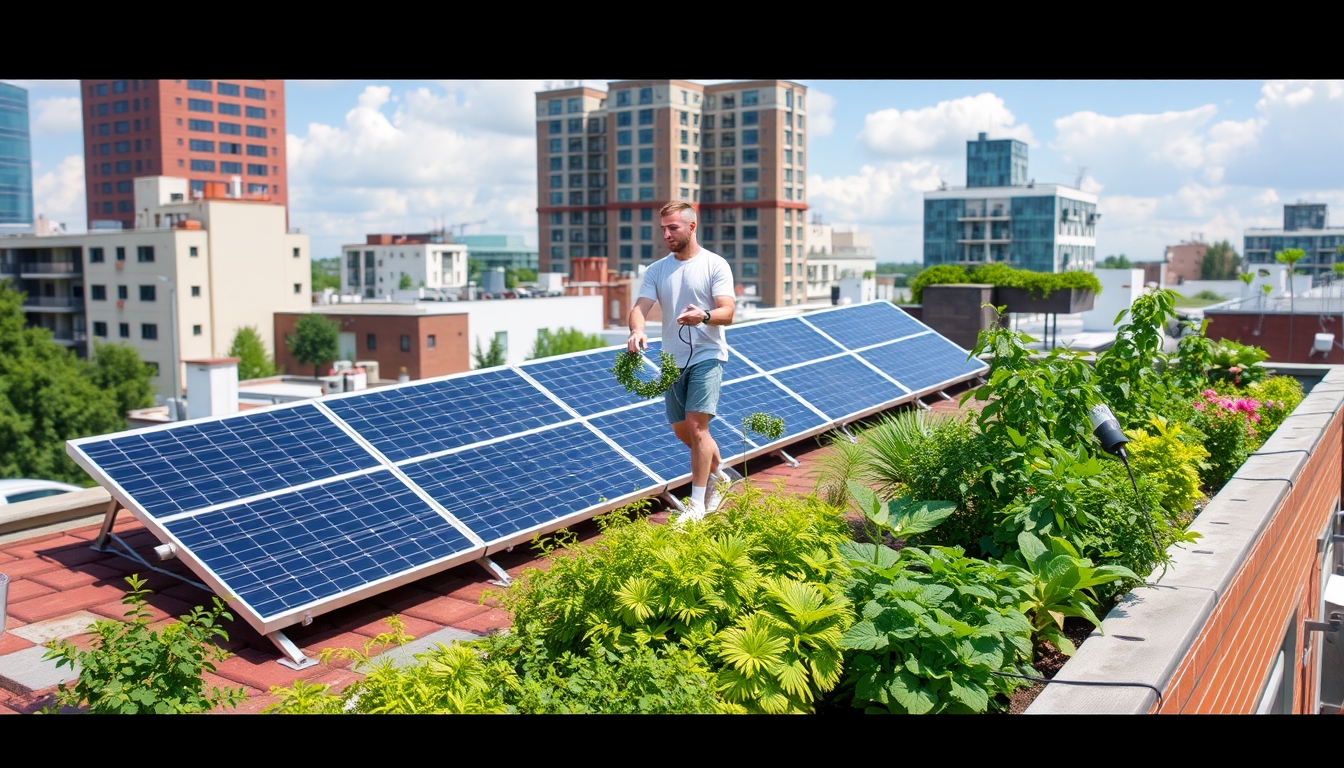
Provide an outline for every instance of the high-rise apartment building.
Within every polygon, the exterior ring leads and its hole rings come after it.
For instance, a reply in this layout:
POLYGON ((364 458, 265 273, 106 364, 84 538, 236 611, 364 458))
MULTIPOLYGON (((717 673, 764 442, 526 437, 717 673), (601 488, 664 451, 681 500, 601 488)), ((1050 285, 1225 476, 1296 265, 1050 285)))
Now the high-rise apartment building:
POLYGON ((924 193, 924 265, 959 264, 970 267, 985 263, 999 263, 1040 272, 1076 270, 1092 271, 1095 262, 1096 226, 1099 217, 1096 195, 1060 184, 1037 184, 1027 176, 1027 145, 1017 140, 990 140, 981 132, 976 140, 967 141, 967 185, 963 188, 944 188, 924 193))
POLYGON ((743 293, 770 307, 806 302, 805 195, 806 88, 790 81, 774 80, 725 83, 709 86, 678 80, 610 82, 606 92, 581 86, 537 93, 539 253, 541 271, 571 272, 571 259, 600 256, 620 272, 632 272, 666 255, 657 210, 671 199, 685 200, 698 208, 700 244, 726 258, 743 293))
POLYGON ((1277 253, 1287 249, 1301 249, 1306 256, 1294 266, 1296 270, 1307 271, 1316 277, 1333 272, 1333 264, 1344 260, 1344 227, 1330 227, 1328 219, 1328 208, 1326 204, 1299 203, 1284 205, 1284 223, 1282 228, 1248 228, 1244 230, 1244 253, 1247 264, 1275 264, 1277 253))
POLYGON ((28 95, 26 89, 0 82, 0 231, 25 231, 34 225, 33 207, 28 95))
POLYGON ((95 222, 117 222, 126 229, 136 227, 136 216, 146 212, 134 210, 134 178, 159 175, 188 179, 191 197, 202 197, 209 182, 225 182, 228 196, 287 205, 284 87, 283 80, 81 80, 86 166, 86 194, 89 228, 114 226, 95 222))

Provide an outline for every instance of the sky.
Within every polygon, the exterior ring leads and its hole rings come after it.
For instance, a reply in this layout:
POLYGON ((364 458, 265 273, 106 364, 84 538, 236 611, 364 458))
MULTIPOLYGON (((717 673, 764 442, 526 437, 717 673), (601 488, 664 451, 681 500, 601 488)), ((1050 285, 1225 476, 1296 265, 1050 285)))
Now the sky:
MULTIPOLYGON (((866 81, 796 80, 809 88, 808 183, 811 213, 839 227, 872 233, 879 261, 918 262, 922 249, 922 193, 944 182, 965 185, 965 142, 984 131, 992 138, 1018 138, 1029 144, 1029 176, 1041 183, 1069 183, 1099 195, 1098 257, 1122 253, 1139 261, 1161 258, 1165 246, 1201 236, 1208 242, 1227 239, 1240 251, 1244 227, 1281 225, 1283 203, 1301 200, 1331 204, 1337 222, 1344 219, 1344 154, 1337 150, 1344 121, 1344 81, 866 81)), ((311 235, 314 258, 337 256, 341 244, 362 242, 367 232, 423 231, 437 225, 485 221, 465 228, 466 233, 522 234, 530 245, 537 245, 534 95, 547 81, 286 81, 291 225, 311 235)), ((7 81, 29 89, 36 212, 80 232, 86 227, 78 81, 7 81)), ((604 89, 605 79, 584 82, 604 89)))

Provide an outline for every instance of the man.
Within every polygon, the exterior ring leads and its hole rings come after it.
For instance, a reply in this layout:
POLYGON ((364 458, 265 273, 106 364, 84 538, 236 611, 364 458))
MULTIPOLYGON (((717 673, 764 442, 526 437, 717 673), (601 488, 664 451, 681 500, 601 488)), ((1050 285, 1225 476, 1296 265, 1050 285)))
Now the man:
POLYGON ((660 210, 662 233, 670 253, 647 268, 638 299, 630 311, 628 350, 637 352, 646 346, 645 317, 655 302, 660 306, 662 317, 662 349, 673 355, 683 374, 665 395, 667 417, 676 436, 691 449, 692 494, 685 517, 696 521, 719 507, 719 489, 707 487, 719 476, 720 453, 709 431, 709 423, 716 413, 724 363, 729 359, 722 329, 733 322, 735 310, 732 269, 722 257, 700 247, 696 240, 697 216, 693 206, 681 201, 672 201, 660 210))

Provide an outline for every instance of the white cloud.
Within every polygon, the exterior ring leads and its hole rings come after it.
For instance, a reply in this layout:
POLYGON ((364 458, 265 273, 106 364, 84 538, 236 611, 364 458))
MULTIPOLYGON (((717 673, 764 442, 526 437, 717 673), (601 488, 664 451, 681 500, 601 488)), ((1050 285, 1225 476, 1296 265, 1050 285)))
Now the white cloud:
POLYGON ((889 108, 866 115, 864 127, 858 137, 861 143, 876 153, 895 156, 906 156, 918 153, 946 157, 964 157, 965 141, 974 138, 980 132, 990 133, 994 138, 1017 138, 1035 147, 1036 141, 1029 126, 1016 124, 1016 117, 1007 107, 1003 99, 991 93, 983 93, 978 95, 940 102, 936 106, 906 110, 889 108))
POLYGON ((835 118, 831 115, 837 101, 833 96, 815 89, 810 89, 808 93, 808 114, 810 138, 818 138, 831 135, 835 126, 835 118))
POLYGON ((25 89, 31 93, 36 90, 46 89, 78 93, 80 80, 4 80, 6 82, 25 89))
POLYGON ((809 177, 810 207, 830 219, 843 222, 878 222, 889 223, 893 220, 922 220, 922 192, 938 188, 940 181, 948 177, 948 168, 929 161, 919 160, 886 163, 879 166, 864 165, 856 175, 826 178, 814 173, 809 177))
POLYGON ((76 154, 63 159, 54 171, 38 174, 39 168, 35 163, 33 184, 34 204, 34 213, 41 215, 52 221, 65 223, 69 232, 83 231, 87 213, 85 207, 85 183, 83 158, 76 154))
POLYGON ((36 100, 32 106, 33 117, 31 122, 32 136, 41 137, 82 130, 81 98, 77 97, 54 97, 36 100))

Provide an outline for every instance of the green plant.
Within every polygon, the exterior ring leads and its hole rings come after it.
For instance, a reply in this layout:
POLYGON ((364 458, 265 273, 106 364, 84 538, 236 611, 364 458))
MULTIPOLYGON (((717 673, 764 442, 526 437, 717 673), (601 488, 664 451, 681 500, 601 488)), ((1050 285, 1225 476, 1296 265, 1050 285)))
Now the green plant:
POLYGON ((585 333, 574 327, 552 330, 543 328, 538 330, 536 339, 529 359, 534 359, 604 347, 605 343, 598 334, 585 333))
MULTIPOLYGON (((868 540, 875 543, 881 543, 885 534, 897 542, 931 531, 956 511, 956 504, 943 501, 915 501, 911 499, 898 497, 890 499, 884 504, 876 494, 857 482, 850 480, 848 486, 850 492, 863 516, 868 540)), ((878 555, 875 549, 874 558, 878 555)))
POLYGON ((1209 452, 1209 458, 1201 471, 1201 482, 1212 491, 1221 488, 1244 462, 1253 450, 1254 431, 1245 410, 1235 407, 1233 399, 1220 396, 1212 390, 1208 390, 1196 404, 1198 411, 1190 426, 1204 435, 1203 447, 1209 452))
POLYGON ((1294 248, 1290 248, 1275 253, 1276 262, 1289 265, 1289 291, 1290 303, 1289 326, 1289 349, 1291 350, 1293 346, 1295 311, 1295 282, 1294 277, 1297 273, 1294 265, 1306 256, 1305 250, 1294 248))
POLYGON ((626 350, 618 352, 611 371, 617 380, 627 391, 645 398, 657 397, 665 392, 677 381, 681 372, 676 364, 674 356, 667 352, 660 350, 659 354, 660 366, 660 374, 658 379, 651 381, 643 381, 635 374, 647 364, 642 354, 626 350))
POLYGON ((1022 481, 1025 490, 1001 510, 1001 519, 993 534, 996 549, 1011 548, 1023 531, 1059 536, 1074 542, 1082 542, 1083 531, 1093 522, 1087 507, 1078 504, 1079 495, 1098 484, 1097 476, 1105 470, 1098 458, 1090 454, 1086 443, 1070 449, 1058 441, 1033 442, 1018 434, 1009 435, 1025 460, 1022 481))
MULTIPOLYGON (((758 434, 770 441, 778 440, 783 434, 784 428, 783 418, 774 417, 764 412, 754 412, 743 418, 742 426, 743 446, 743 456, 747 451, 747 433, 753 433, 758 434)), ((747 466, 744 461, 743 469, 747 473, 747 466)))
POLYGON ((213 596, 213 606, 208 609, 198 606, 175 622, 155 631, 150 627, 154 613, 145 605, 150 591, 144 588, 145 581, 134 575, 125 578, 131 589, 123 598, 129 623, 101 618, 89 626, 96 637, 90 650, 82 650, 67 640, 52 640, 43 660, 56 659, 56 666, 79 667, 79 676, 73 687, 61 683, 55 692, 58 705, 88 706, 88 712, 96 714, 175 713, 203 712, 218 706, 234 707, 245 698, 243 689, 211 687, 207 690, 201 674, 215 671, 214 661, 222 660, 230 654, 212 643, 215 637, 229 639, 219 620, 233 620, 221 599, 213 596))
POLYGON ((338 354, 339 324, 330 320, 318 313, 310 313, 303 316, 296 322, 294 335, 286 337, 286 342, 290 351, 298 362, 314 366, 314 377, 318 377, 318 366, 335 360, 338 354))
POLYGON ((848 543, 842 549, 850 559, 853 576, 845 592, 859 612, 859 620, 845 633, 846 677, 840 698, 869 712, 911 713, 978 712, 1003 708, 1006 698, 1019 683, 996 673, 1030 674, 1031 625, 1017 606, 1026 599, 1013 568, 965 557, 961 548, 936 547, 895 550, 879 544, 848 543))
POLYGON ((1261 402, 1259 411, 1260 421, 1256 426, 1256 432, 1266 438, 1272 434, 1289 414, 1300 404, 1303 394, 1301 383, 1295 378, 1290 376, 1272 376, 1251 384, 1247 389, 1250 396, 1261 402))
POLYGON ((411 289, 414 285, 411 275, 403 272, 400 277, 398 285, 398 290, 406 290, 411 289))
POLYGON ((1033 297, 1044 298, 1057 290, 1080 289, 1100 293, 1102 288, 1094 273, 1081 271, 1068 271, 1057 273, 1047 273, 1016 269, 1001 263, 987 263, 974 268, 968 275, 969 282, 1022 289, 1028 291, 1033 297))
POLYGON ((1018 535, 1018 549, 1008 557, 1009 562, 1021 569, 1026 598, 1020 605, 1020 609, 1029 616, 1036 643, 1049 642, 1066 655, 1072 656, 1076 651, 1075 644, 1063 633, 1065 617, 1083 617, 1099 628, 1101 623, 1093 609, 1100 605, 1092 588, 1126 579, 1137 581, 1139 577, 1124 566, 1112 565, 1094 567, 1091 561, 1080 556, 1077 549, 1067 541, 1058 537, 1047 537, 1048 546, 1028 531, 1018 535))
POLYGON ((1164 330, 1168 321, 1175 319, 1175 292, 1166 289, 1149 291, 1138 297, 1128 309, 1122 311, 1116 318, 1117 324, 1128 314, 1131 320, 1118 328, 1115 343, 1096 358, 1095 370, 1101 402, 1108 404, 1117 417, 1122 427, 1145 423, 1154 415, 1162 412, 1172 395, 1165 372, 1171 369, 1170 357, 1164 351, 1164 330))
POLYGON ((1250 272, 1244 272, 1237 275, 1237 279, 1241 280, 1245 284, 1248 286, 1253 282, 1255 277, 1254 273, 1250 272))
POLYGON ((492 340, 487 350, 483 352, 479 338, 477 340, 476 349, 473 355, 476 369, 481 369, 502 366, 507 362, 507 355, 500 338, 497 334, 492 340))
POLYGON ((1209 245, 1202 259, 1200 267, 1200 280, 1228 280, 1237 275, 1240 269, 1242 260, 1228 241, 1224 240, 1220 242, 1209 245))
POLYGON ((243 381, 277 375, 273 359, 266 350, 260 334, 254 326, 244 326, 237 329, 228 352, 228 356, 241 358, 238 364, 238 380, 243 381))
POLYGON ((939 265, 925 269, 917 274, 910 282, 911 296, 911 301, 916 304, 922 304, 924 288, 929 285, 938 284, 956 284, 968 282, 968 277, 964 268, 954 265, 939 265))
MULTIPOLYGON (((734 712, 739 710, 721 702, 715 693, 715 676, 702 656, 680 648, 666 646, 658 650, 646 645, 615 651, 592 647, 585 656, 567 652, 554 659, 542 652, 518 653, 519 678, 516 693, 506 691, 506 698, 518 712, 530 714, 681 714, 734 712)), ((511 655, 500 651, 505 644, 524 648, 522 639, 497 636, 486 643, 490 657, 509 659, 511 655)))
POLYGON ((1223 339, 1214 344, 1211 354, 1211 365, 1208 372, 1210 382, 1228 381, 1240 387, 1248 386, 1262 379, 1269 371, 1258 364, 1268 358, 1268 353, 1259 347, 1244 345, 1230 339, 1223 339))
POLYGON ((1201 497, 1200 484, 1200 470, 1206 466, 1210 454, 1183 425, 1155 415, 1150 421, 1147 429, 1136 429, 1127 433, 1131 440, 1125 447, 1132 469, 1159 487, 1160 503, 1172 521, 1189 515, 1196 501, 1201 497))

